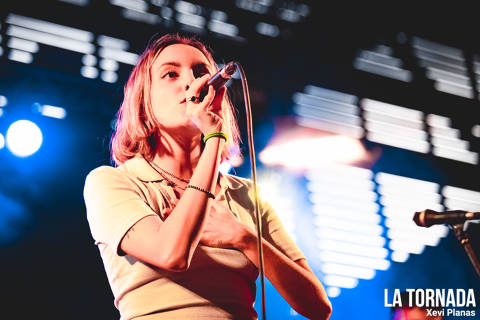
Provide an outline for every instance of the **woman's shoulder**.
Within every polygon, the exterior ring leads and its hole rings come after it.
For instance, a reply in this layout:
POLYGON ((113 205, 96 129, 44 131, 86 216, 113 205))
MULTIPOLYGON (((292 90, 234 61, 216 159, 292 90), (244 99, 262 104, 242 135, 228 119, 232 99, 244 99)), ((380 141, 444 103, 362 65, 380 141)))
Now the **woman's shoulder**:
POLYGON ((90 171, 87 175, 85 179, 85 187, 92 185, 96 185, 107 186, 113 184, 124 183, 128 183, 131 179, 123 167, 123 165, 117 166, 119 167, 114 167, 106 165, 102 165, 90 171))
POLYGON ((232 189, 239 189, 243 187, 249 189, 253 187, 253 183, 251 179, 241 177, 230 174, 222 174, 222 176, 226 179, 228 186, 232 189))

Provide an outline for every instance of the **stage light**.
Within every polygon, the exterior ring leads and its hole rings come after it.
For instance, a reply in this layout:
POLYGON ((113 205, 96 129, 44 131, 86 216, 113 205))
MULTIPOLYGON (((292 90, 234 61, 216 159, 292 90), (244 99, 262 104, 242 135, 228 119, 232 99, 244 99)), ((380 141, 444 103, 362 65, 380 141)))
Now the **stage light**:
POLYGON ((5 145, 5 140, 4 136, 0 133, 0 149, 3 149, 5 145))
POLYGON ((35 53, 39 51, 39 47, 38 43, 31 41, 17 38, 13 37, 10 37, 9 42, 8 40, 7 45, 9 48, 16 49, 32 53, 35 53))
POLYGON ((58 119, 64 119, 67 115, 67 111, 63 108, 55 106, 47 105, 43 105, 38 103, 34 103, 32 106, 32 111, 36 113, 40 113, 41 115, 58 119))
POLYGON ((105 47, 101 47, 99 50, 99 56, 103 58, 112 59, 122 63, 131 65, 135 65, 139 56, 138 54, 121 50, 105 47))
POLYGON ((296 169, 312 169, 330 163, 349 163, 367 159, 367 153, 359 140, 345 136, 335 135, 330 135, 326 136, 292 138, 288 141, 280 142, 266 147, 259 155, 260 160, 265 164, 270 165, 282 165, 289 168, 296 169))
POLYGON ((327 295, 331 298, 334 298, 340 295, 341 291, 340 288, 336 287, 329 287, 325 290, 327 291, 327 295))
POLYGON ((83 76, 87 78, 93 79, 97 77, 98 75, 98 69, 94 67, 86 66, 82 66, 80 71, 82 76, 83 76))
POLYGON ((359 70, 407 82, 411 82, 412 78, 412 73, 408 70, 402 69, 403 63, 400 59, 392 56, 392 49, 389 47, 381 45, 376 47, 375 51, 365 50, 360 51, 359 55, 355 58, 354 67, 359 70))
POLYGON ((476 138, 480 138, 480 125, 477 124, 473 126, 471 131, 473 136, 478 137, 476 138))
POLYGON ((223 174, 225 175, 228 174, 232 167, 232 166, 228 161, 224 161, 220 164, 219 169, 219 171, 223 174))
POLYGON ((326 275, 324 278, 323 282, 328 286, 333 286, 343 288, 351 288, 349 289, 356 287, 358 283, 358 279, 356 278, 347 277, 335 275, 326 275))
POLYGON ((29 156, 38 151, 42 143, 43 139, 42 133, 38 126, 34 123, 30 121, 26 120, 18 120, 10 125, 7 131, 6 138, 6 144, 9 150, 15 155, 19 157, 25 157, 29 156))
POLYGON ((358 266, 372 269, 381 270, 387 270, 390 266, 390 261, 385 259, 381 259, 366 257, 355 255, 354 258, 349 254, 341 253, 328 250, 319 250, 318 255, 320 261, 325 262, 330 262, 348 265, 358 266))
POLYGON ((82 63, 86 66, 94 66, 97 62, 97 58, 93 55, 89 54, 82 56, 82 63))
POLYGON ((30 64, 33 60, 33 56, 31 53, 19 50, 13 49, 11 49, 9 53, 8 58, 10 60, 19 62, 27 64, 30 64))
POLYGON ((321 268, 322 272, 326 274, 330 274, 343 276, 352 277, 359 279, 368 279, 366 280, 372 279, 375 275, 375 270, 373 269, 361 267, 342 265, 344 264, 330 263, 324 263, 321 268))

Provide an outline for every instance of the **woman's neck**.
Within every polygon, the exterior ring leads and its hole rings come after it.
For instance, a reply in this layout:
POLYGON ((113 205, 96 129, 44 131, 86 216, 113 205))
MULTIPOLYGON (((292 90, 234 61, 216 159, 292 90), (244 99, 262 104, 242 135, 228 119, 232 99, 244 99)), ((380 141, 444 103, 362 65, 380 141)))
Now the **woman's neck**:
POLYGON ((157 141, 159 141, 156 154, 152 162, 157 166, 176 176, 189 180, 198 163, 201 153, 201 145, 200 141, 201 137, 201 133, 189 135, 185 134, 185 130, 182 132, 170 132, 162 131, 157 141))

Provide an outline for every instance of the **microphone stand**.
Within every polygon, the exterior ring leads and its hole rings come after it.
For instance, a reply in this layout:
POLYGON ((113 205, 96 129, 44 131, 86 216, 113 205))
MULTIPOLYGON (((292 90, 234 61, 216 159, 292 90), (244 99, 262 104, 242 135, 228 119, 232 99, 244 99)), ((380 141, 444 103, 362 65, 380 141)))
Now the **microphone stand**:
POLYGON ((478 276, 480 277, 480 263, 471 246, 469 237, 467 232, 463 230, 464 226, 464 222, 459 224, 450 224, 450 225, 454 232, 459 242, 461 243, 465 250, 478 276))

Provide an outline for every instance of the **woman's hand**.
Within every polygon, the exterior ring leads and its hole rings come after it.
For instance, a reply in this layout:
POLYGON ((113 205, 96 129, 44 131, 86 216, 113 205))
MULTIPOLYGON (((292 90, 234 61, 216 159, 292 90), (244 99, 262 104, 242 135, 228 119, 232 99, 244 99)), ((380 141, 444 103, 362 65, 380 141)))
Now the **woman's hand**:
POLYGON ((246 244, 247 238, 254 233, 245 225, 235 218, 234 214, 227 208, 218 201, 214 200, 211 207, 208 215, 206 219, 200 242, 200 243, 211 247, 224 248, 233 248, 241 250, 246 244))
POLYGON ((208 92, 202 100, 191 101, 192 97, 198 98, 210 77, 209 73, 205 75, 193 81, 186 93, 186 106, 187 104, 186 112, 190 119, 201 131, 205 135, 209 134, 209 133, 222 131, 223 125, 223 120, 220 115, 222 108, 222 103, 224 98, 225 90, 223 86, 215 92, 214 88, 211 86, 208 87, 208 92))

